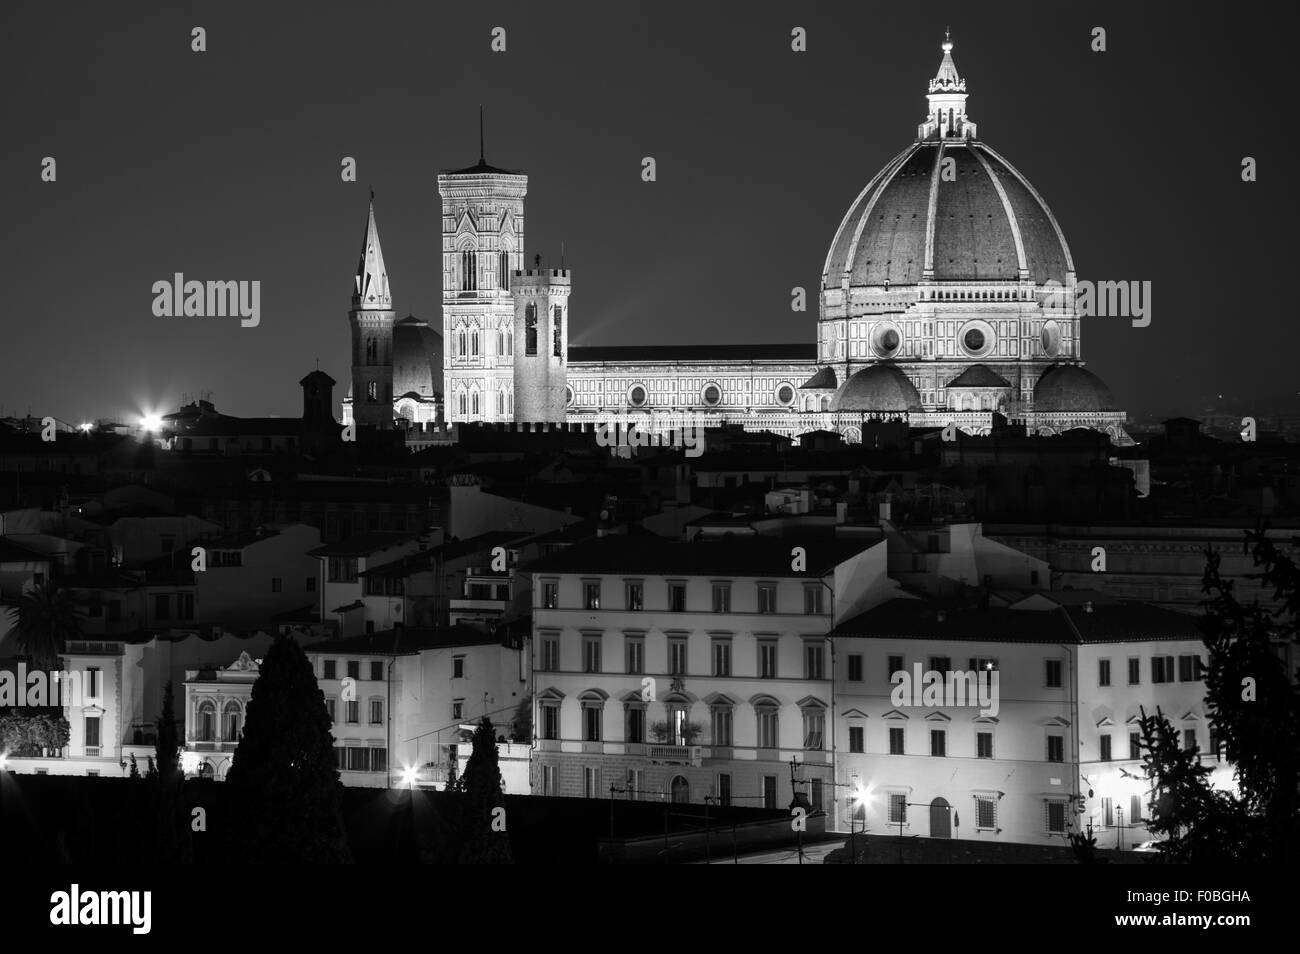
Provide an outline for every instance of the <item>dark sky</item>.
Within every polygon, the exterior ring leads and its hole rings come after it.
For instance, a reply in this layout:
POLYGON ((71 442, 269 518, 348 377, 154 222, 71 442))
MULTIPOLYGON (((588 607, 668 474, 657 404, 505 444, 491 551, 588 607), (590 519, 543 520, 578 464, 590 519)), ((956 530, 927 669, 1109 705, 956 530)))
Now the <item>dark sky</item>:
POLYGON ((440 323, 436 170, 477 160, 477 105, 487 108, 487 160, 528 172, 527 251, 555 260, 563 240, 574 276, 572 344, 812 341, 821 264, 841 217, 870 177, 913 138, 948 25, 980 135, 1030 179, 1057 214, 1082 278, 1153 281, 1151 327, 1100 317, 1084 325, 1084 356, 1132 414, 1196 410, 1207 392, 1253 401, 1296 392, 1299 333, 1292 291, 1296 188, 1293 114, 1296 8, 1221 7, 1207 20, 1186 4, 880 3, 385 3, 4 4, 0 34, 0 80, 4 81, 0 271, 8 291, 0 346, 0 413, 50 413, 67 420, 174 409, 183 393, 210 389, 219 410, 244 415, 300 413, 298 379, 319 364, 347 389, 350 286, 364 227, 368 184, 377 190, 377 216, 397 310, 440 323), (244 329, 237 319, 154 318, 151 285, 180 271, 189 278, 262 281, 261 327, 244 329), (790 288, 808 287, 810 311, 790 313, 790 288), (207 28, 208 53, 190 53, 190 28, 207 28), (340 182, 341 157, 357 157, 358 183, 340 182), (790 29, 808 29, 808 53, 790 52, 790 29), (640 181, 641 157, 657 158, 659 182, 640 181), (1241 158, 1258 159, 1259 182, 1241 182, 1241 158), (507 53, 489 51, 493 26, 507 28, 507 53), (57 158, 58 182, 40 182, 40 160, 57 158), (1092 27, 1107 28, 1108 52, 1090 51, 1092 27))

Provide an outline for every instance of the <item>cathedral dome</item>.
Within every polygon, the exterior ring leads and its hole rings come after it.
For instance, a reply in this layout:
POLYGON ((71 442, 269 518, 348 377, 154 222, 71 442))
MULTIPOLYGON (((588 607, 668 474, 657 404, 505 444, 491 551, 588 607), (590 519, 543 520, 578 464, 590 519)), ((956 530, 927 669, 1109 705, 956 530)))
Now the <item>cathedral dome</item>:
POLYGON ((1099 412, 1116 410, 1116 403, 1109 389, 1096 375, 1079 365, 1067 364, 1056 364, 1047 369, 1039 379, 1034 389, 1034 410, 1041 413, 1064 412, 1099 412))
POLYGON ((834 397, 831 406, 831 411, 899 413, 922 410, 921 398, 917 389, 902 371, 890 364, 875 364, 856 372, 847 380, 834 397))
POLYGON ((853 202, 834 237, 823 270, 823 287, 914 285, 922 281, 1053 281, 1063 284, 1074 269, 1067 243, 1049 208, 1027 180, 1003 158, 976 138, 976 126, 965 113, 966 86, 951 59, 951 43, 944 43, 944 57, 938 75, 930 82, 929 111, 915 142, 886 165, 853 202))
POLYGON ((442 393, 442 337, 425 322, 411 315, 393 325, 393 393, 395 398, 411 393, 430 399, 442 393))

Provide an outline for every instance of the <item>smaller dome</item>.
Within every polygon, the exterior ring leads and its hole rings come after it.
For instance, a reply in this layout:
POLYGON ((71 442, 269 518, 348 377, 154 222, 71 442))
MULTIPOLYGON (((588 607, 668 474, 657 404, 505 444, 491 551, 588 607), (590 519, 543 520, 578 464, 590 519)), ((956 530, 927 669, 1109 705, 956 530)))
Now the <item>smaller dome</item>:
POLYGON ((948 388, 1009 388, 1010 384, 1007 380, 983 364, 975 364, 965 370, 955 379, 948 384, 948 388))
POLYGON ((394 324, 392 342, 393 392, 397 397, 412 394, 429 400, 442 392, 442 337, 425 322, 411 315, 394 324))
POLYGON ((1100 412, 1117 410, 1115 400, 1108 387, 1094 374, 1081 366, 1072 364, 1056 364, 1047 369, 1038 380, 1034 390, 1034 409, 1038 412, 1100 412))
POLYGON ((856 372, 847 380, 837 393, 831 404, 831 411, 850 411, 898 413, 922 410, 921 398, 917 389, 902 371, 892 364, 875 364, 856 372))
POLYGON ((838 382, 834 369, 828 366, 819 370, 813 377, 800 386, 800 389, 819 390, 832 390, 838 387, 838 382))

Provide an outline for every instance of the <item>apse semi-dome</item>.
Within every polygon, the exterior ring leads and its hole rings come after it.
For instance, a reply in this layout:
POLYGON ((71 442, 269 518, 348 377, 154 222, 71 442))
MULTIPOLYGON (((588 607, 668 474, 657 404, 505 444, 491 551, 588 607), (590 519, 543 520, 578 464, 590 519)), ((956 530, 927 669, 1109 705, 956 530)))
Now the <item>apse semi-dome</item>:
POLYGON ((929 114, 918 130, 918 139, 877 173, 852 204, 835 234, 824 266, 823 283, 825 287, 914 285, 923 281, 1053 281, 1063 284, 1074 267, 1066 240, 1048 206, 1034 188, 1007 160, 976 138, 976 124, 965 115, 965 81, 959 77, 951 56, 952 43, 945 41, 943 63, 929 87, 929 114))
POLYGON ((398 397, 411 393, 427 398, 431 398, 442 391, 442 337, 425 322, 412 315, 393 324, 393 394, 398 397))
POLYGON ((869 366, 854 373, 838 391, 832 401, 831 411, 891 413, 922 411, 922 401, 919 392, 905 374, 896 366, 881 363, 869 366))
POLYGON ((1058 364, 1050 367, 1042 374, 1034 388, 1034 408, 1036 412, 1045 413, 1059 412, 1070 413, 1107 412, 1117 410, 1116 402, 1108 387, 1094 374, 1081 366, 1073 364, 1058 364))

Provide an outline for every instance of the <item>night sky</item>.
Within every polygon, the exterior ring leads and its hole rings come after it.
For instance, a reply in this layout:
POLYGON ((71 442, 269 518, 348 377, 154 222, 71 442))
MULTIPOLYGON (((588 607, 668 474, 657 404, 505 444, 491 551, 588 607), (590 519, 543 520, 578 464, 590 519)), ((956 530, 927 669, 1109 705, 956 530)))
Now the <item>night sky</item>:
POLYGON ((209 390, 219 410, 238 415, 300 414, 299 379, 318 364, 347 388, 350 296, 371 185, 396 310, 441 325, 437 171, 477 161, 479 103, 486 108, 487 161, 528 173, 526 253, 556 264, 562 240, 574 275, 572 345, 813 341, 820 268, 841 217, 871 176, 914 138, 947 26, 980 136, 1028 177, 1056 213, 1083 279, 1153 281, 1153 323, 1145 329, 1111 317, 1084 323, 1084 357, 1133 416, 1200 410, 1205 394, 1263 404, 1296 392, 1300 335, 1292 291, 1296 188, 1294 129, 1296 9, 1218 6, 1212 18, 1184 4, 902 3, 369 3, 258 4, 6 3, 0 17, 0 77, 4 81, 0 271, 8 292, 0 348, 0 414, 52 414, 67 421, 174 410, 183 394, 209 390), (241 329, 238 318, 155 318, 151 285, 177 272, 198 280, 261 280, 261 326, 241 329), (808 288, 809 312, 790 312, 790 288, 808 288), (808 53, 790 52, 791 27, 808 29, 808 53), (358 159, 358 182, 340 182, 341 157, 358 159), (1241 182, 1242 156, 1258 159, 1259 182, 1241 182), (207 28, 208 52, 190 52, 190 29, 207 28), (57 158, 57 183, 40 182, 41 158, 57 158), (658 182, 641 182, 641 157, 657 158, 658 182), (491 29, 507 28, 507 53, 490 52, 491 29), (1090 51, 1092 27, 1106 27, 1108 52, 1090 51))

